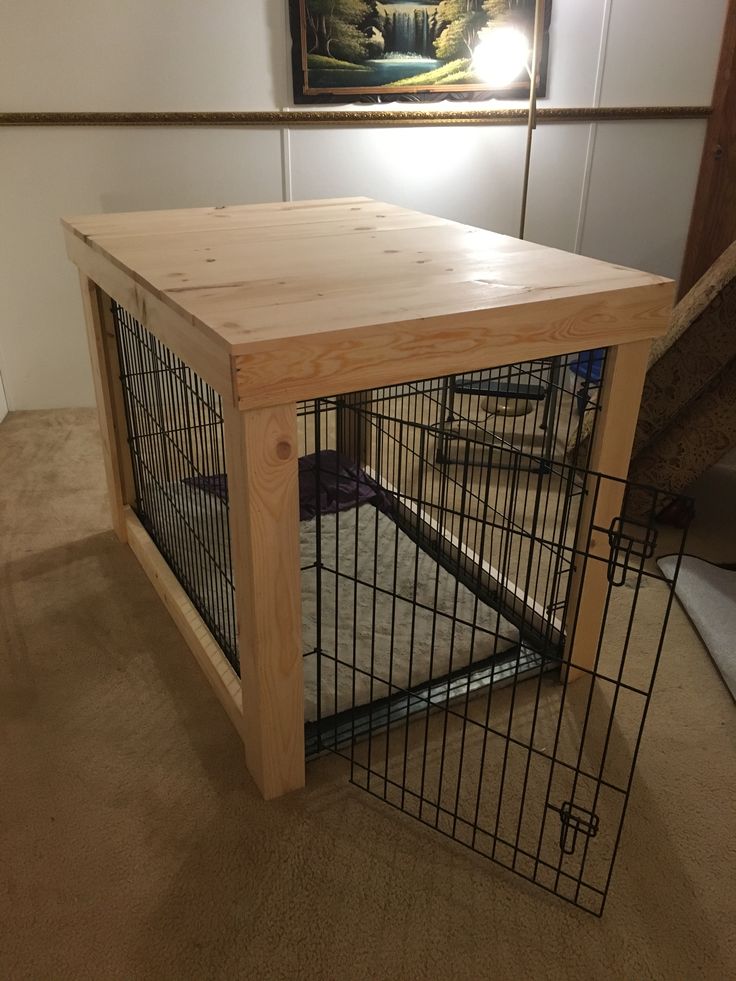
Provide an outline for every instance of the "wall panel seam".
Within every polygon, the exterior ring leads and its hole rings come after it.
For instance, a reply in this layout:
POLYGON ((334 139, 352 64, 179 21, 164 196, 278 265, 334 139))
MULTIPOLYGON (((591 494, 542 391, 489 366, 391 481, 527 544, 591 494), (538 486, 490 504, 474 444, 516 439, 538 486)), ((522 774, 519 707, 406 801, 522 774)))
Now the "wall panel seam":
MULTIPOLYGON (((590 188, 597 136, 597 123, 593 122, 590 128, 586 149, 581 194, 574 249, 576 253, 581 253, 590 193, 590 188)), ((605 0, 601 23, 601 35, 596 66, 593 96, 593 107, 599 110, 601 98, 603 80, 607 58, 612 8, 612 0, 605 0)))

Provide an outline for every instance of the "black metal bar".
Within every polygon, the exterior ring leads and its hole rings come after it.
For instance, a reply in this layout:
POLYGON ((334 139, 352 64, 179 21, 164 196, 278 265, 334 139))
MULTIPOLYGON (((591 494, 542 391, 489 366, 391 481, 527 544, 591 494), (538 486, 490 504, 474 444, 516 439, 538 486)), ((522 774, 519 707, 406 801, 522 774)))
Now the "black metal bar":
POLYGON ((136 495, 134 509, 140 521, 165 558, 235 670, 239 671, 230 545, 228 501, 196 485, 214 475, 225 474, 222 406, 220 396, 125 310, 113 302, 113 311, 118 347, 136 495))

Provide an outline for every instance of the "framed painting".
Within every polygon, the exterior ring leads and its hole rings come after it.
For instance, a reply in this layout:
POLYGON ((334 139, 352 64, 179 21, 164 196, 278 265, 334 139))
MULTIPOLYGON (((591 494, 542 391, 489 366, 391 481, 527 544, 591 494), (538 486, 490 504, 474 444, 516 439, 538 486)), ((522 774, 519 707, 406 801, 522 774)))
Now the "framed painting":
MULTIPOLYGON (((294 103, 419 102, 450 100, 520 99, 529 97, 530 75, 523 67, 513 79, 492 87, 477 74, 473 59, 475 49, 494 27, 510 28, 532 41, 536 0, 290 0, 294 103)), ((545 96, 548 70, 549 28, 552 0, 545 0, 543 37, 537 95, 545 96)))

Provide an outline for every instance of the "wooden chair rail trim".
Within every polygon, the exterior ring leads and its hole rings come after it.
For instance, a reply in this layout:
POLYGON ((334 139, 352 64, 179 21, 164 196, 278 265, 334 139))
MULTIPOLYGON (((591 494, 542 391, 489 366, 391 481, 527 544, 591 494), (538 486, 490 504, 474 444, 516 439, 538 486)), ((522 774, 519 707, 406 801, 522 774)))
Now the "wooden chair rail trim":
MULTIPOLYGON (((82 127, 99 126, 174 127, 307 128, 368 128, 375 127, 524 125, 527 120, 527 107, 501 109, 423 110, 349 110, 217 111, 145 112, 106 112, 84 111, 56 112, 0 112, 0 127, 82 127)), ((706 118, 711 114, 711 106, 682 105, 678 106, 544 107, 537 110, 537 122, 541 124, 660 120, 706 118)))

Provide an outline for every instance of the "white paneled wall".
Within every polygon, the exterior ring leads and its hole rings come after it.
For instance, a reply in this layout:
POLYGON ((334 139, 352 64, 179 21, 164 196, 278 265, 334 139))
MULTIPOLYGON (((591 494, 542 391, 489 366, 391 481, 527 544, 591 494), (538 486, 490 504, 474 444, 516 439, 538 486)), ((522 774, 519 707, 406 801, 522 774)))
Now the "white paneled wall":
POLYGON ((607 0, 553 0, 550 30, 550 60, 548 76, 548 97, 545 104, 551 106, 591 106, 593 102, 601 36, 607 12, 607 0))
POLYGON ((525 238, 550 246, 574 252, 579 216, 581 195, 585 179, 586 152, 591 126, 578 124, 553 124, 539 127, 534 137, 525 238))
POLYGON ((52 0, 2 0, 0 18, 3 41, 0 62, 0 111, 153 111, 263 109, 278 107, 286 95, 286 5, 276 0, 65 0, 59 3, 52 0))
POLYGON ((520 175, 523 167, 524 133, 522 127, 484 128, 443 128, 323 131, 310 129, 294 131, 291 136, 294 199, 362 194, 469 223, 491 227, 506 234, 517 232, 520 203, 520 175))
POLYGON ((728 0, 611 0, 611 14, 601 100, 602 105, 613 106, 710 104, 728 0))
POLYGON ((646 269, 659 274, 677 276, 682 259, 705 130, 705 120, 656 121, 644 126, 631 122, 599 123, 581 249, 583 253, 618 263, 646 269))
MULTIPOLYGON (((524 127, 451 128, 325 131, 320 129, 294 130, 290 135, 292 170, 291 188, 294 199, 361 194, 471 224, 490 228, 505 234, 518 234, 525 133, 524 127)), ((535 137, 526 238, 560 248, 574 250, 589 125, 560 124, 540 127, 535 137)))
POLYGON ((61 129, 0 130, 0 161, 4 172, 0 184, 10 192, 0 195, 0 340, 8 399, 12 409, 92 404, 93 394, 75 269, 66 258, 59 216, 77 214, 210 205, 238 201, 265 201, 281 199, 280 135, 274 131, 99 128, 61 129))
MULTIPOLYGON (((517 127, 460 128, 243 130, 203 128, 74 128, 0 129, 0 364, 11 409, 90 404, 92 393, 75 272, 65 257, 58 217, 67 214, 357 194, 365 194, 515 235, 518 227, 524 129, 517 127)), ((288 107, 290 96, 286 0, 126 0, 67 0, 63 5, 44 0, 31 4, 11 1, 2 5, 3 56, 0 60, 0 111, 132 111, 270 109, 288 107)), ((530 239, 671 275, 679 272, 704 132, 702 120, 598 124, 544 124, 535 133, 527 232, 530 239)), ((727 0, 553 0, 548 106, 707 104, 710 100, 727 0)))

